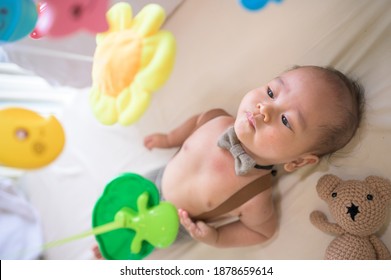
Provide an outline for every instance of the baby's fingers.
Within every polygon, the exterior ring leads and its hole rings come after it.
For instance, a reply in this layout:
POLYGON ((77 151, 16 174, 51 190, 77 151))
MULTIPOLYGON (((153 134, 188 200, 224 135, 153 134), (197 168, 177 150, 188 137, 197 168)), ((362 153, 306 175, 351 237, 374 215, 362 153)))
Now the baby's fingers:
POLYGON ((179 209, 178 212, 180 222, 192 236, 196 229, 196 225, 189 216, 187 212, 185 210, 181 209, 179 209))
POLYGON ((186 228, 192 224, 194 224, 193 222, 186 211, 182 209, 178 209, 178 213, 179 219, 181 224, 186 228))
POLYGON ((93 254, 95 258, 95 259, 99 260, 103 260, 104 259, 102 255, 98 245, 94 245, 93 249, 92 247, 93 254))
POLYGON ((193 238, 200 238, 204 236, 208 229, 209 228, 204 222, 200 221, 195 222, 191 219, 186 211, 182 209, 179 209, 178 212, 180 220, 181 223, 193 238))
POLYGON ((155 133, 157 134, 152 134, 144 138, 144 146, 148 149, 150 150, 154 148, 167 148, 168 146, 167 139, 167 135, 165 134, 155 133))
POLYGON ((144 146, 148 149, 150 150, 155 147, 154 135, 150 135, 144 138, 144 146))

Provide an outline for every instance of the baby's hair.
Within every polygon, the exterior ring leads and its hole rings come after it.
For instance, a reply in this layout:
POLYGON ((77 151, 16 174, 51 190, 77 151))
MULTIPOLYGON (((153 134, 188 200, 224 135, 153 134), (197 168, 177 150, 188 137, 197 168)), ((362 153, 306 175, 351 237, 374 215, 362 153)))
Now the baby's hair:
POLYGON ((338 116, 337 120, 321 127, 321 135, 319 141, 314 149, 317 156, 322 157, 327 155, 330 156, 335 152, 341 149, 347 145, 356 133, 361 123, 364 110, 365 101, 363 88, 357 80, 352 79, 333 67, 307 66, 296 66, 291 69, 310 68, 319 71, 319 72, 331 87, 333 92, 337 94, 337 98, 340 102, 336 106, 340 108, 333 108, 334 110, 338 110, 338 116))

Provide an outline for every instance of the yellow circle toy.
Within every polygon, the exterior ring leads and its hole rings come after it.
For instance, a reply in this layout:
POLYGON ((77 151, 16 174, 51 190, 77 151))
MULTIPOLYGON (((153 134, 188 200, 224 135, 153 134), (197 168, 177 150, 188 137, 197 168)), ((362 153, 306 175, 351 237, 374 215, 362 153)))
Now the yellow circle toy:
POLYGON ((112 6, 106 15, 109 26, 109 30, 96 36, 97 45, 94 56, 92 72, 93 83, 90 95, 90 103, 97 120, 106 125, 111 125, 118 122, 122 125, 130 125, 139 119, 147 109, 151 99, 151 94, 162 86, 168 78, 173 68, 175 52, 175 41, 171 32, 159 30, 165 19, 165 12, 158 4, 147 4, 133 19, 131 5, 122 2, 112 6))
POLYGON ((64 146, 65 141, 65 137, 63 129, 61 125, 56 118, 52 116, 45 118, 34 112, 26 109, 18 108, 8 108, 0 110, 0 165, 17 168, 27 169, 43 167, 53 161, 61 152, 64 146))

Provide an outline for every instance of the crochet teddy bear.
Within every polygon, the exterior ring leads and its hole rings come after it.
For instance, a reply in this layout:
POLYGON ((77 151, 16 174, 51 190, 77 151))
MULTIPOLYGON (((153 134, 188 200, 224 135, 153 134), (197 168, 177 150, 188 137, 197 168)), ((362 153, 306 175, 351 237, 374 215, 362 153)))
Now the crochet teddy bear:
POLYGON ((356 180, 347 180, 345 181, 334 175, 328 174, 320 178, 316 187, 318 195, 328 204, 330 212, 336 223, 329 222, 325 214, 320 211, 313 211, 310 215, 310 219, 311 223, 324 232, 337 235, 327 248, 325 255, 325 259, 348 259, 352 260, 359 259, 391 259, 391 254, 385 245, 375 234, 386 222, 389 212, 388 208, 391 202, 391 183, 389 180, 375 176, 368 176, 364 181, 356 180))

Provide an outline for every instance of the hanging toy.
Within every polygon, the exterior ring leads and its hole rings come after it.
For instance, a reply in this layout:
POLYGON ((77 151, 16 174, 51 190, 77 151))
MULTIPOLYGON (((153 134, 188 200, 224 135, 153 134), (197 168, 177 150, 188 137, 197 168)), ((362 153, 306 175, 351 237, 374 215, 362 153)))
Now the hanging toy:
POLYGON ((122 125, 130 125, 139 119, 146 110, 149 105, 152 93, 162 86, 168 78, 173 68, 175 51, 175 40, 170 32, 159 30, 165 19, 164 9, 155 4, 147 5, 132 19, 132 7, 126 3, 117 3, 107 12, 107 18, 110 27, 108 31, 97 35, 97 46, 94 56, 92 74, 93 82, 90 97, 90 102, 93 112, 98 120, 105 125, 111 125, 118 122, 122 125))
POLYGON ((242 6, 248 10, 253 11, 257 11, 265 7, 268 3, 269 2, 275 2, 279 3, 283 1, 281 0, 239 0, 242 6))
POLYGON ((45 118, 34 112, 26 109, 18 108, 8 108, 0 110, 0 165, 4 165, 10 167, 21 168, 26 169, 42 167, 52 162, 61 152, 64 146, 65 141, 65 137, 63 129, 61 125, 56 118, 52 116, 45 118))
POLYGON ((108 28, 108 26, 105 15, 108 8, 108 0, 45 0, 38 3, 39 10, 38 15, 38 20, 34 30, 29 36, 35 39, 38 39, 45 36, 50 37, 62 37, 83 29, 93 33, 105 32, 108 28))
POLYGON ((32 0, 0 0, 0 42, 11 42, 16 41, 28 35, 33 29, 37 21, 38 14, 36 6, 32 0))
POLYGON ((175 240, 178 233, 179 225, 179 220, 176 208, 170 202, 159 202, 159 193, 155 185, 150 181, 134 173, 126 173, 111 181, 106 187, 102 195, 96 203, 93 211, 92 224, 93 228, 86 232, 60 240, 48 243, 44 245, 43 250, 51 248, 89 236, 94 235, 99 244, 100 250, 104 258, 110 260, 136 260, 143 259, 156 248, 165 248, 171 245, 175 240))
POLYGON ((172 244, 176 238, 179 226, 179 220, 176 208, 171 204, 167 202, 159 202, 159 192, 152 182, 136 174, 127 173, 115 179, 107 185, 103 194, 96 204, 93 213, 93 227, 109 224, 114 220, 122 228, 102 234, 96 236, 103 257, 107 259, 125 260, 130 259, 141 259, 147 256, 155 247, 160 248, 165 248, 172 244))

